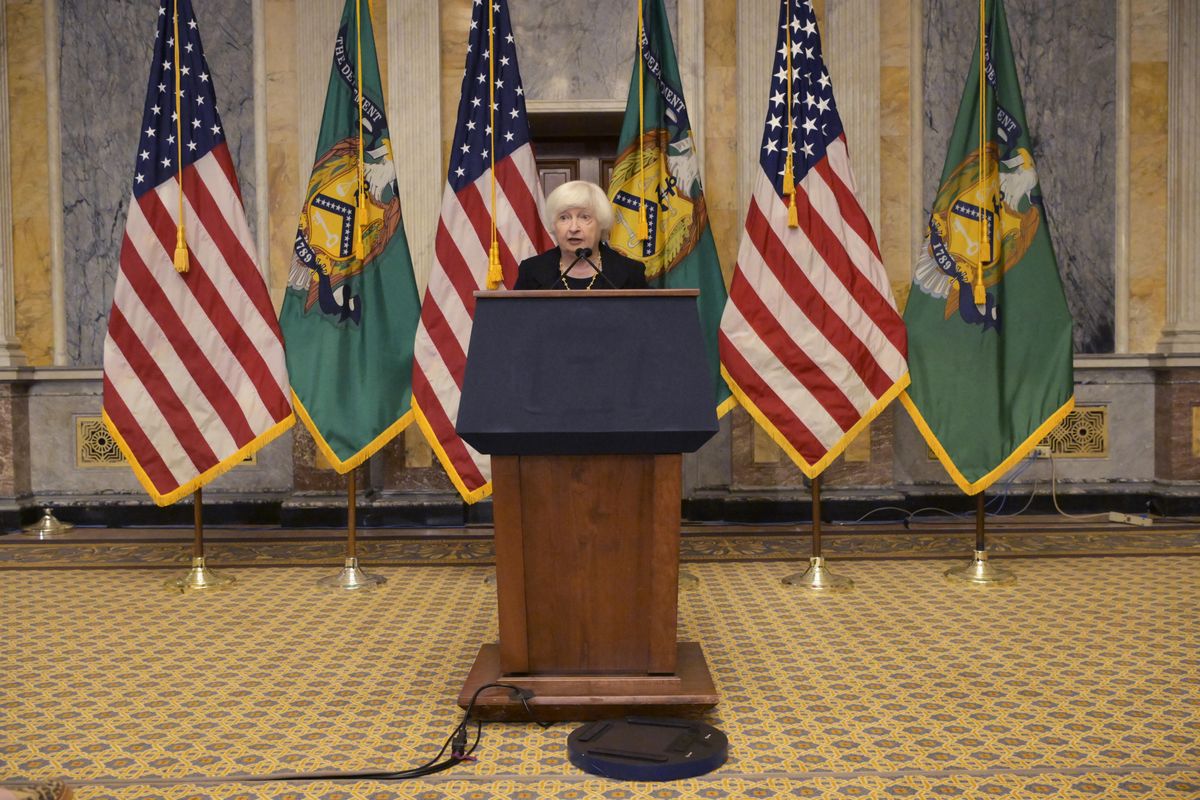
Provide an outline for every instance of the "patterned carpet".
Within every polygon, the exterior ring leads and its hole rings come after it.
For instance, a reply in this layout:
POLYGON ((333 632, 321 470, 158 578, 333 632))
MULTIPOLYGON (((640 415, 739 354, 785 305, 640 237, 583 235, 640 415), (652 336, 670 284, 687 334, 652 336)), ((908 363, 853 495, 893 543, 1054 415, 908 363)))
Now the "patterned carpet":
POLYGON ((485 726, 477 761, 430 778, 406 782, 334 781, 259 784, 215 781, 282 771, 400 769, 429 759, 459 719, 454 700, 479 645, 496 637, 495 598, 486 567, 372 567, 389 580, 378 592, 356 595, 319 590, 314 568, 228 569, 239 581, 223 593, 178 595, 160 588, 172 571, 157 569, 7 569, 0 571, 5 640, 0 659, 0 778, 67 777, 79 798, 320 798, 324 800, 613 798, 898 797, 1197 798, 1200 788, 1200 559, 1173 557, 1025 558, 1011 562, 1020 579, 1014 587, 982 588, 949 584, 940 577, 948 561, 867 559, 835 562, 836 571, 856 580, 855 591, 820 597, 779 584, 794 565, 739 557, 688 564, 701 586, 680 595, 680 637, 701 641, 723 699, 707 720, 730 735, 730 760, 710 776, 669 783, 623 783, 586 776, 567 762, 566 737, 573 726, 500 723, 485 726))

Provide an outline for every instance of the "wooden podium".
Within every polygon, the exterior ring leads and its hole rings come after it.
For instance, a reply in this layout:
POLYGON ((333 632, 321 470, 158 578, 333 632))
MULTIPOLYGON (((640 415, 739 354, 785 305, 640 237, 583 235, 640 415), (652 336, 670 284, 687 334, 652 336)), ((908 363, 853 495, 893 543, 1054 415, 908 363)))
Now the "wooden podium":
MULTIPOLYGON (((500 681, 533 690, 532 709, 539 719, 589 719, 630 714, 695 712, 715 706, 718 697, 699 644, 676 641, 682 452, 692 452, 717 431, 712 379, 706 362, 694 290, 478 292, 457 431, 466 442, 492 457, 499 642, 482 646, 457 701, 464 709, 479 686, 500 681)), ((488 689, 476 700, 475 709, 482 718, 524 720, 529 716, 520 699, 503 689, 488 689)))

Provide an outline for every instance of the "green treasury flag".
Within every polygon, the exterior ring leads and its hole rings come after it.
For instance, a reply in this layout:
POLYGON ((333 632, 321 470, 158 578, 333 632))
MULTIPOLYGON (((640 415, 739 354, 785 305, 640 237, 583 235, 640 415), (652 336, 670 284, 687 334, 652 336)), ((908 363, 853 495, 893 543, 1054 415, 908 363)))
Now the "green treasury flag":
POLYGON ((968 495, 983 491, 1027 454, 1073 408, 1072 321, 1065 300, 1038 181, 1002 1, 987 0, 986 88, 980 98, 978 45, 952 134, 938 192, 932 204, 926 239, 919 253, 904 317, 908 329, 910 386, 901 398, 924 437, 958 486, 968 495))
POLYGON ((635 59, 617 159, 612 171, 609 192, 617 216, 608 243, 615 249, 644 264, 650 288, 699 288, 699 309, 714 386, 718 417, 737 404, 719 372, 718 330, 726 299, 726 291, 708 218, 695 148, 670 30, 662 0, 646 0, 639 58, 635 59))
POLYGON ((316 440, 319 449, 340 474, 352 470, 401 431, 411 419, 411 368, 419 302, 403 225, 371 23, 368 0, 347 0, 338 31, 314 164, 301 214, 280 318, 296 409, 316 440))

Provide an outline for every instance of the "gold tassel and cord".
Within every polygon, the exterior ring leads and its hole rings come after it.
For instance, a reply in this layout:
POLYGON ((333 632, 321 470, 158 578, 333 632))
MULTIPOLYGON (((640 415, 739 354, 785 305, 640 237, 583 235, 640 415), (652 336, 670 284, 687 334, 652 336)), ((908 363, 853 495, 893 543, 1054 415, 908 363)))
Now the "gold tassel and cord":
MULTIPOLYGON (((787 145, 785 167, 783 179, 783 194, 788 197, 788 227, 793 228, 799 228, 797 207, 793 157, 794 145, 793 133, 794 129, 794 122, 792 114, 793 102, 792 96, 794 80, 792 58, 791 25, 789 20, 785 26, 787 41, 786 49, 787 75, 786 97, 787 111, 787 145)), ((787 12, 790 18, 791 10, 790 3, 787 12)))
POLYGON ((189 256, 186 241, 184 217, 184 191, 183 187, 184 169, 182 150, 182 100, 179 47, 179 1, 175 1, 173 20, 174 28, 174 56, 177 159, 179 186, 179 196, 177 236, 173 259, 174 267, 178 273, 186 273, 189 268, 189 256))
POLYGON ((496 102, 495 98, 494 35, 495 31, 494 14, 495 4, 489 3, 488 9, 489 73, 489 131, 492 166, 489 170, 490 175, 491 211, 490 217, 491 239, 486 284, 488 289, 497 289, 503 282, 503 271, 500 259, 496 218, 497 198, 495 166, 495 118, 496 102))

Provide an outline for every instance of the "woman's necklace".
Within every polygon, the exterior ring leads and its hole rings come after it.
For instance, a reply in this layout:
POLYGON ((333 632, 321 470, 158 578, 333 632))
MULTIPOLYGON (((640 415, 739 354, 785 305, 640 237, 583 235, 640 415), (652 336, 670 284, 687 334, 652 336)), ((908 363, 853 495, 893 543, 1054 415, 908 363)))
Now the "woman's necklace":
MULTIPOLYGON (((596 268, 592 274, 591 279, 587 285, 581 289, 584 291, 591 290, 595 284, 600 274, 602 267, 602 257, 597 253, 596 264, 596 268)), ((571 263, 565 270, 561 272, 561 282, 567 291, 573 291, 567 279, 569 278, 568 271, 575 265, 571 263)), ((560 259, 560 268, 562 267, 562 263, 560 259)), ((576 280, 583 280, 581 278, 576 280)))
MULTIPOLYGON (((592 289, 600 273, 595 272, 587 285, 581 290, 586 291, 592 289)), ((564 274, 562 282, 567 291, 573 291, 567 279, 569 276, 564 274)))

